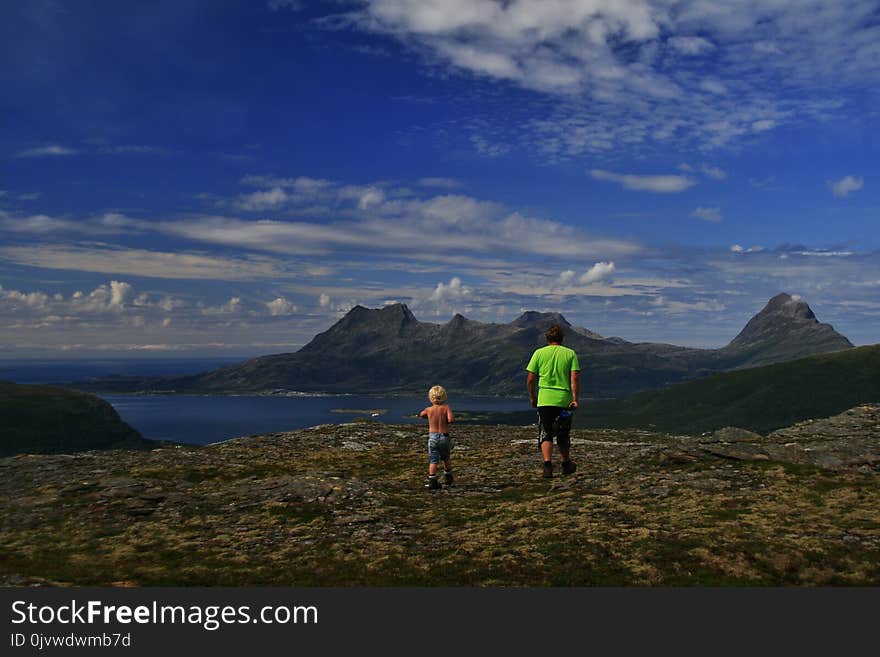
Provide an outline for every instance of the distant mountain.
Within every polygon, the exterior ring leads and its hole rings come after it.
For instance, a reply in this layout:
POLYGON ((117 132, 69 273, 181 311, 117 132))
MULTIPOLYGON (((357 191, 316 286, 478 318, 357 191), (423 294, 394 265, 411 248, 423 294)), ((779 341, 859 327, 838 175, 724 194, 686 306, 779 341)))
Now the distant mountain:
POLYGON ((845 349, 853 346, 848 339, 836 332, 830 324, 819 323, 809 305, 801 299, 787 294, 779 294, 771 299, 762 311, 752 318, 741 332, 723 351, 742 361, 739 366, 751 366, 784 361, 810 353, 821 353, 845 349))
POLYGON ((153 447, 159 443, 143 439, 139 433, 123 421, 109 403, 93 395, 52 386, 22 385, 0 381, 0 457, 21 453, 68 453, 96 449, 127 448, 141 449, 153 447))
POLYGON ((565 344, 580 354, 583 397, 608 398, 660 387, 740 367, 848 348, 853 345, 827 325, 818 323, 806 303, 784 294, 773 298, 733 342, 721 349, 697 349, 657 343, 632 343, 620 338, 606 338, 585 328, 574 327, 559 313, 526 312, 508 324, 482 323, 457 315, 444 325, 418 321, 405 304, 393 304, 380 309, 355 308, 297 352, 265 356, 195 376, 155 379, 109 378, 93 381, 85 387, 92 390, 220 393, 276 391, 387 393, 420 393, 439 382, 455 393, 494 394, 523 394, 526 364, 533 349, 546 344, 544 334, 549 324, 560 323, 566 330, 565 344))

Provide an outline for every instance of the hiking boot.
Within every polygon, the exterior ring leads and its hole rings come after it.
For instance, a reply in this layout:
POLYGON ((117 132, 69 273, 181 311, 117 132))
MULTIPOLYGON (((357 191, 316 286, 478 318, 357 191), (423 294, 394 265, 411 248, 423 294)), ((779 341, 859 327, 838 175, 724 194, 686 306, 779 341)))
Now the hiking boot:
POLYGON ((577 465, 574 461, 568 460, 562 462, 562 473, 566 475, 574 473, 577 469, 577 465))
POLYGON ((454 477, 452 471, 448 471, 444 472, 444 481, 445 485, 450 486, 454 483, 454 477))
POLYGON ((441 488, 441 484, 436 476, 432 477, 428 477, 428 481, 425 485, 428 489, 432 490, 436 490, 441 488))
POLYGON ((542 473, 543 478, 553 478, 553 466, 551 462, 544 462, 543 467, 543 475, 542 473))

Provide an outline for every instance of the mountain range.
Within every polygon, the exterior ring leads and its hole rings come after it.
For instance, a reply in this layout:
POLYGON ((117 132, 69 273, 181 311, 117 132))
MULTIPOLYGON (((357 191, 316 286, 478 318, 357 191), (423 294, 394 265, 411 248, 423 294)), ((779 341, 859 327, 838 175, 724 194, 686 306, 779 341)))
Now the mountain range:
POLYGON ((790 360, 805 356, 852 348, 852 343, 828 324, 820 323, 806 301, 782 292, 770 300, 729 344, 719 349, 701 349, 658 343, 633 343, 617 337, 604 337, 588 329, 573 326, 559 313, 526 312, 510 323, 481 323, 456 314, 447 324, 419 322, 405 304, 395 303, 376 310, 355 305, 341 320, 296 352, 264 356, 192 376, 152 378, 113 377, 98 379, 78 387, 108 392, 223 393, 309 392, 397 394, 423 392, 436 382, 457 393, 506 395, 523 393, 525 366, 533 349, 546 344, 544 333, 549 325, 559 323, 566 331, 564 343, 578 353, 582 368, 581 386, 583 398, 614 398, 730 370, 790 360))

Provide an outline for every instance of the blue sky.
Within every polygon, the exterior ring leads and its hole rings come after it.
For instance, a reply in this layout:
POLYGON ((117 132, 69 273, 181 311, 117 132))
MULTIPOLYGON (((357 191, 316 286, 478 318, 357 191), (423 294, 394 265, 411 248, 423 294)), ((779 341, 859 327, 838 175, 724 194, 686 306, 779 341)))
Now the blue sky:
POLYGON ((199 0, 76 3, 38 0, 0 6, 0 356, 243 355, 293 350, 354 306, 405 302, 422 321, 445 322, 456 312, 480 321, 509 322, 525 310, 561 311, 571 322, 609 336, 700 346, 723 346, 778 291, 801 295, 819 316, 860 345, 880 342, 880 161, 877 135, 880 79, 880 2, 612 0, 425 0, 213 2, 199 0))

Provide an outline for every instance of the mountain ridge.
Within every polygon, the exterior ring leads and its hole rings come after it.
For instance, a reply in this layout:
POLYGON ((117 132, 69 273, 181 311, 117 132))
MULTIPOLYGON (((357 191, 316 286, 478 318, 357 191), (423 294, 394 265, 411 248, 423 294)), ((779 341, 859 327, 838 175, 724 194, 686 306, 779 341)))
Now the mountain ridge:
POLYGON ((117 391, 228 393, 302 392, 398 394, 424 390, 438 382, 456 393, 508 395, 522 393, 525 364, 533 350, 545 343, 544 334, 549 324, 560 323, 566 330, 565 344, 578 351, 583 369, 581 377, 585 397, 599 398, 618 397, 723 371, 851 348, 853 344, 829 325, 819 323, 805 301, 782 292, 771 299, 730 344, 718 349, 700 349, 653 342, 629 342, 621 338, 606 338, 587 329, 574 327, 561 313, 527 311, 508 324, 484 323, 457 314, 443 325, 419 321, 405 304, 395 303, 375 310, 356 305, 341 319, 296 352, 263 356, 193 376, 155 379, 107 379, 90 382, 85 389, 117 391))

